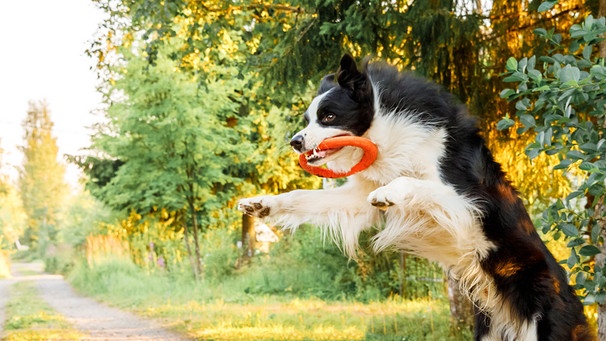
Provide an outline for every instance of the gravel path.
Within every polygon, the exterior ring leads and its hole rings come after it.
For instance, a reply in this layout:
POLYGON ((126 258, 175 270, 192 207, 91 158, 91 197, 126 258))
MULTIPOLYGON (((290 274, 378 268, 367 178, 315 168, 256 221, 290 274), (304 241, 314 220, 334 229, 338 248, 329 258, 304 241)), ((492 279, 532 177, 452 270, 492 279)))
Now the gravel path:
POLYGON ((69 284, 59 275, 43 274, 40 264, 17 264, 12 267, 13 279, 0 281, 0 328, 4 319, 4 304, 6 300, 6 288, 16 282, 28 280, 36 281, 40 296, 54 309, 72 323, 75 328, 88 335, 87 340, 156 340, 181 341, 186 339, 162 328, 153 322, 115 308, 109 307, 75 293, 69 284))

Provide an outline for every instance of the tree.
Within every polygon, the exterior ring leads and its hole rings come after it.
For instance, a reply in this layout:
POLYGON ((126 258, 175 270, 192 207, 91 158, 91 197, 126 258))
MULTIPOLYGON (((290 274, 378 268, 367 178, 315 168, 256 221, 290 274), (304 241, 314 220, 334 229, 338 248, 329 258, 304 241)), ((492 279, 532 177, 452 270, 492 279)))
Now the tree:
POLYGON ((24 155, 23 164, 20 170, 18 179, 20 195, 27 218, 27 225, 23 242, 30 244, 39 254, 43 254, 47 246, 54 241, 57 233, 59 213, 62 202, 66 194, 66 185, 64 181, 65 167, 58 160, 58 150, 56 139, 52 134, 53 125, 48 105, 45 101, 31 102, 29 106, 26 117, 22 125, 25 132, 24 139, 25 145, 20 148, 24 155))
POLYGON ((8 180, 6 174, 3 173, 4 165, 2 158, 4 151, 1 147, 0 150, 0 198, 6 195, 8 191, 8 180))
MULTIPOLYGON (((575 189, 566 196, 559 198, 549 206, 542 216, 542 230, 546 233, 552 230, 555 239, 565 238, 570 254, 565 262, 570 270, 576 288, 586 304, 598 303, 598 326, 600 339, 606 339, 606 268, 604 260, 606 253, 606 213, 604 202, 606 195, 606 161, 604 157, 606 150, 606 56, 595 54, 599 51, 597 46, 606 32, 606 21, 604 17, 597 19, 590 15, 582 23, 573 25, 569 32, 569 44, 562 44, 563 36, 553 30, 536 29, 535 33, 553 45, 552 53, 546 55, 509 59, 506 65, 507 71, 504 82, 518 83, 516 89, 504 89, 500 95, 515 103, 516 116, 520 123, 519 132, 525 132, 531 130, 536 132, 536 139, 526 147, 526 154, 533 158, 542 153, 559 156, 559 163, 553 168, 564 170, 568 176, 575 179, 575 189)), ((506 129, 514 125, 514 119, 506 117, 499 122, 499 128, 506 129)))
POLYGON ((23 231, 23 224, 25 219, 18 193, 6 175, 2 172, 5 166, 2 161, 2 155, 3 151, 0 147, 0 250, 6 249, 10 249, 23 231))
POLYGON ((125 66, 118 66, 116 73, 119 77, 111 88, 107 98, 116 98, 109 103, 107 114, 110 123, 94 138, 94 149, 112 159, 121 160, 121 164, 110 181, 91 192, 113 207, 122 210, 132 210, 140 214, 151 214, 164 210, 178 213, 177 227, 184 229, 185 243, 189 252, 194 274, 200 278, 202 270, 199 236, 204 229, 222 225, 220 212, 226 209, 229 202, 234 200, 245 176, 245 165, 250 164, 250 158, 253 154, 252 145, 241 144, 251 124, 246 117, 238 116, 241 105, 238 94, 244 91, 245 80, 236 69, 227 67, 207 68, 204 73, 192 74, 180 70, 177 62, 169 57, 183 45, 182 39, 173 38, 158 49, 154 65, 147 64, 147 52, 141 49, 133 53, 124 50, 125 66))

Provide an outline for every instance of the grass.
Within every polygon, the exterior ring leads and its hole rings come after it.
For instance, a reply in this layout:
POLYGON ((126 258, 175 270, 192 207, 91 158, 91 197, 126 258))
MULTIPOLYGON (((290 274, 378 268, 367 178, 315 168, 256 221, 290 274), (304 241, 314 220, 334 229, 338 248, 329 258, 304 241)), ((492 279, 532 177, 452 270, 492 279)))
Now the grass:
POLYGON ((220 283, 202 282, 197 283, 187 278, 174 277, 168 274, 149 274, 125 260, 115 259, 92 267, 80 265, 72 272, 70 280, 78 290, 112 305, 130 310, 143 316, 158 319, 167 327, 201 340, 411 340, 466 340, 471 338, 470 332, 452 333, 448 302, 445 298, 411 301, 396 299, 365 303, 343 300, 325 301, 312 296, 303 298, 285 292, 280 294, 250 294, 248 288, 253 285, 247 276, 234 276, 220 283))
POLYGON ((33 282, 29 281, 14 283, 10 288, 9 300, 6 305, 6 319, 4 325, 4 334, 2 339, 10 341, 39 340, 64 340, 68 339, 75 340, 80 339, 82 335, 78 332, 60 315, 51 308, 41 299, 33 282))
POLYGON ((282 302, 274 297, 260 297, 247 304, 226 303, 219 300, 207 303, 190 302, 179 304, 171 303, 139 310, 142 315, 162 319, 170 324, 175 329, 198 339, 229 340, 391 340, 452 340, 457 338, 451 332, 449 325, 449 313, 447 302, 434 300, 416 301, 397 301, 377 302, 365 304, 353 302, 327 302, 314 299, 297 299, 282 302))

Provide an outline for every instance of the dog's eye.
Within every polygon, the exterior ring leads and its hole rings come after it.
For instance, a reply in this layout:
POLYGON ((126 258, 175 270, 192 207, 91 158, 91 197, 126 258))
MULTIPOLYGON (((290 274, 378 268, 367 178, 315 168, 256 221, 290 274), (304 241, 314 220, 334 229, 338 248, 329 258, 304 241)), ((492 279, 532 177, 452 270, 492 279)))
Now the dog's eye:
POLYGON ((336 115, 331 113, 327 114, 321 119, 321 122, 325 124, 328 123, 333 122, 336 117, 336 115))

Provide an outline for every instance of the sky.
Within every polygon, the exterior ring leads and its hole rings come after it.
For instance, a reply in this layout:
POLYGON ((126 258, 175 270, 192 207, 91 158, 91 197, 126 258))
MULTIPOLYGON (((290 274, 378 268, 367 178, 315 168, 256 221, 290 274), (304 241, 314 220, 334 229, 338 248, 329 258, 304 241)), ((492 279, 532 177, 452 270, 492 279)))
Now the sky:
MULTIPOLYGON (((22 155, 17 146, 23 146, 23 131, 21 124, 25 117, 29 101, 45 99, 49 106, 54 126, 53 133, 56 138, 62 160, 64 154, 76 154, 90 144, 90 126, 101 119, 98 115, 92 112, 100 108, 101 97, 96 91, 97 79, 93 67, 95 62, 93 58, 88 57, 85 53, 104 14, 89 0, 20 0, 0 2, 0 31, 2 35, 0 46, 0 146, 4 151, 2 158, 2 173, 8 173, 12 179, 16 179, 16 167, 22 163, 22 155)), ((75 166, 68 165, 66 180, 71 184, 76 185, 79 172, 75 166)))

